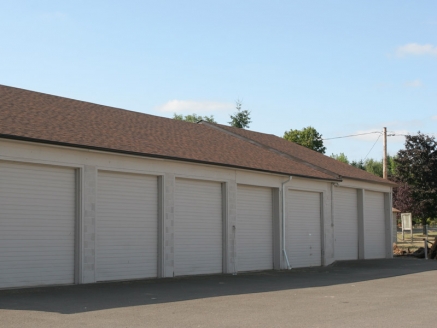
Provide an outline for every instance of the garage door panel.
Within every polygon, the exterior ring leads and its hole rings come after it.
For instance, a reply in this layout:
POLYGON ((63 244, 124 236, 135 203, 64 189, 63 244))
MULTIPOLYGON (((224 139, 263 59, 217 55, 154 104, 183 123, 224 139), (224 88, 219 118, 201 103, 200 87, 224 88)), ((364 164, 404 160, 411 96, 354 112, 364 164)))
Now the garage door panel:
POLYGON ((0 162, 0 196, 0 288, 55 284, 74 284, 75 223, 76 209, 76 175, 74 169, 44 165, 10 162, 0 162))
MULTIPOLYGON (((62 274, 70 274, 69 268, 59 270, 55 273, 53 273, 53 269, 48 265, 56 265, 61 264, 68 265, 69 261, 67 260, 62 262, 58 260, 48 261, 44 264, 45 266, 41 265, 41 260, 45 260, 38 258, 33 261, 29 262, 33 265, 32 271, 34 274, 38 274, 42 272, 46 272, 49 276, 56 277, 62 274)), ((20 276, 25 277, 29 275, 23 271, 28 267, 25 263, 23 264, 21 260, 20 262, 13 263, 7 268, 2 271, 2 275, 6 275, 4 276, 15 274, 16 276, 20 276)))
POLYGON ((349 260, 358 259, 358 198, 356 189, 338 187, 334 189, 335 194, 334 199, 334 223, 335 245, 335 260, 349 260))
POLYGON ((118 225, 111 225, 111 222, 108 223, 109 227, 102 227, 100 231, 98 232, 104 232, 110 234, 114 234, 114 237, 119 238, 124 238, 126 234, 136 236, 141 236, 143 240, 145 238, 143 232, 138 230, 138 225, 141 225, 143 227, 155 228, 157 224, 149 225, 144 224, 144 217, 142 221, 140 220, 132 222, 126 223, 130 225, 128 226, 130 227, 121 227, 118 225))
POLYGON ((97 235, 96 268, 98 281, 146 278, 157 276, 158 249, 158 177, 117 172, 98 171, 97 212, 96 229, 97 235))
MULTIPOLYGON (((57 167, 52 170, 51 171, 49 176, 47 176, 47 171, 45 168, 41 170, 36 170, 32 169, 33 176, 29 176, 26 181, 22 181, 18 180, 12 187, 12 189, 19 189, 24 186, 30 190, 39 190, 44 192, 45 188, 38 188, 37 182, 39 184, 41 176, 37 176, 40 175, 45 176, 44 182, 45 181, 55 189, 63 190, 62 185, 63 184, 59 185, 58 182, 65 182, 67 183, 71 180, 61 171, 66 169, 57 167)), ((8 170, 8 178, 18 179, 22 176, 20 172, 8 170)), ((27 165, 20 163, 16 165, 27 165)))
POLYGON ((5 287, 3 288, 12 287, 16 287, 15 284, 18 279, 21 283, 21 286, 47 285, 46 281, 48 280, 50 281, 50 285, 54 285, 65 284, 65 279, 58 277, 69 274, 69 270, 61 271, 57 274, 51 274, 50 270, 46 269, 41 270, 33 270, 33 274, 32 277, 24 273, 23 275, 22 270, 16 272, 12 272, 4 276, 3 280, 5 287))
POLYGON ((175 216, 175 233, 174 237, 175 249, 175 275, 185 275, 219 273, 223 271, 222 267, 223 247, 222 224, 223 226, 222 207, 222 198, 221 183, 216 182, 182 179, 176 179, 175 216))
POLYGON ((259 187, 253 186, 237 185, 237 226, 236 230, 237 250, 237 261, 238 271, 242 271, 265 270, 273 268, 273 260, 272 197, 272 192, 270 188, 259 187))
POLYGON ((138 242, 140 241, 134 241, 128 242, 124 240, 116 240, 116 239, 110 242, 103 242, 99 243, 99 246, 104 247, 106 251, 99 254, 100 258, 111 258, 114 252, 118 252, 122 254, 128 254, 130 255, 134 253, 143 254, 155 254, 156 249, 152 248, 149 252, 144 247, 146 243, 144 241, 138 242))
POLYGON ((385 258, 385 222, 384 199, 384 194, 380 192, 366 191, 365 192, 364 231, 364 255, 366 259, 381 258, 385 258))
MULTIPOLYGON (((49 249, 49 248, 53 247, 53 242, 59 241, 63 241, 64 238, 51 239, 50 241, 47 241, 47 236, 46 239, 33 239, 17 238, 13 238, 3 239, 0 243, 0 247, 2 250, 0 256, 1 257, 8 254, 12 252, 17 252, 21 249, 27 249, 32 247, 35 249, 28 249, 30 250, 26 253, 37 252, 45 248, 49 249)), ((65 244, 64 246, 60 246, 56 247, 56 250, 51 251, 50 254, 54 254, 59 251, 65 249, 69 251, 74 244, 74 243, 70 244, 65 244)))
MULTIPOLYGON (((23 234, 23 232, 18 228, 4 228, 3 233, 8 235, 1 239, 4 240, 9 240, 7 239, 14 240, 39 240, 37 239, 47 240, 47 235, 51 233, 55 236, 50 238, 51 241, 58 240, 63 240, 67 237, 69 237, 73 234, 71 231, 71 227, 60 227, 58 228, 54 227, 50 229, 46 229, 45 231, 37 231, 36 229, 40 227, 37 223, 34 223, 25 227, 29 229, 34 229, 30 238, 23 234)), ((20 222, 15 222, 16 224, 20 224, 22 226, 26 226, 20 222)), ((66 244, 65 242, 61 244, 66 244)))
POLYGON ((287 206, 286 243, 287 254, 292 267, 308 267, 321 265, 321 220, 320 209, 321 211, 320 193, 294 190, 288 191, 287 206))
MULTIPOLYGON (((30 207, 41 204, 47 207, 56 208, 68 206, 74 208, 74 204, 71 204, 71 200, 67 197, 62 197, 58 195, 54 195, 58 189, 53 189, 53 193, 42 193, 40 190, 36 189, 31 190, 27 189, 28 194, 33 191, 36 194, 24 204, 20 202, 20 200, 13 196, 14 191, 21 192, 20 189, 13 189, 9 188, 8 191, 10 194, 4 196, 0 202, 1 205, 7 207, 5 208, 11 207, 16 204, 20 204, 24 207, 30 207), (51 200, 56 201, 52 204, 47 204, 47 197, 50 197, 51 200)), ((41 211, 44 209, 38 209, 37 207, 36 211, 41 211)))
MULTIPOLYGON (((127 272, 125 268, 123 267, 127 260, 129 263, 129 268, 142 268, 146 267, 144 262, 140 256, 135 256, 138 254, 134 254, 130 257, 126 257, 121 254, 118 256, 115 255, 110 258, 111 262, 107 262, 107 264, 101 264, 99 268, 99 269, 103 269, 103 268, 107 269, 112 270, 112 272, 118 271, 123 272, 127 272), (114 265, 118 265, 116 266, 114 268, 114 265)), ((138 272, 139 275, 142 272, 138 272)))

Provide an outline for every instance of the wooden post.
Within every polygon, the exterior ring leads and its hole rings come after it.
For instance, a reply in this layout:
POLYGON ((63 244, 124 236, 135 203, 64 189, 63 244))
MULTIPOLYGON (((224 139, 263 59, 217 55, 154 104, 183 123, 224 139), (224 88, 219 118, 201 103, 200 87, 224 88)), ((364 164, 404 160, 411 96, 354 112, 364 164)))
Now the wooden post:
POLYGON ((423 241, 424 239, 424 245, 425 259, 428 259, 428 248, 427 241, 424 237, 423 241))

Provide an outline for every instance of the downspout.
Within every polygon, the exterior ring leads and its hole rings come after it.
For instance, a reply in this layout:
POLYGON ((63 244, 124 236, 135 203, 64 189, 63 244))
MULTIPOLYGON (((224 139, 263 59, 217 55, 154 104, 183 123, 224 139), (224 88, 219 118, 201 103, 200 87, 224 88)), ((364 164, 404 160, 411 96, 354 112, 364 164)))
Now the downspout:
POLYGON ((290 270, 291 268, 288 257, 286 252, 285 241, 285 217, 286 213, 285 208, 285 204, 286 192, 284 188, 284 185, 292 180, 292 176, 289 176, 289 179, 286 181, 282 182, 282 250, 287 264, 287 268, 290 270))
MULTIPOLYGON (((335 228, 336 230, 335 221, 335 212, 334 205, 335 207, 334 201, 335 203, 334 187, 338 187, 340 185, 337 183, 332 182, 331 185, 330 192, 331 190, 331 226, 333 230, 333 237, 334 235, 333 244, 333 249, 334 259, 335 259, 337 255, 335 252, 335 242, 336 244, 335 237, 335 228)), ((325 256, 326 255, 324 251, 323 256, 325 256)), ((359 242, 358 244, 358 250, 359 248, 359 242)), ((358 257, 360 256, 358 255, 357 255, 358 257)))

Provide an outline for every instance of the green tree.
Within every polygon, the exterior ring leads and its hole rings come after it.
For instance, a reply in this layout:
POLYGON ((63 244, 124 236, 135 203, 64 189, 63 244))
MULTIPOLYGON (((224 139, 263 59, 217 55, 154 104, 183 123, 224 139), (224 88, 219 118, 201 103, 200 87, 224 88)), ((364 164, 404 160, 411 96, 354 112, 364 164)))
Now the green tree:
MULTIPOLYGON (((351 165, 366 171, 380 177, 384 176, 383 175, 383 164, 382 160, 368 159, 365 161, 361 160, 357 161, 353 161, 350 163, 351 165)), ((387 173, 388 177, 392 176, 395 174, 396 166, 395 157, 388 155, 387 158, 387 173)))
POLYGON ((336 154, 332 154, 330 157, 335 159, 339 161, 344 163, 349 164, 349 161, 347 157, 344 153, 341 153, 337 155, 336 154))
POLYGON ((232 121, 228 122, 231 126, 239 128, 250 128, 249 123, 251 123, 250 112, 251 111, 245 110, 241 110, 242 106, 242 102, 239 100, 236 101, 236 106, 237 112, 234 113, 234 115, 230 115, 231 120, 232 121))
POLYGON ((396 159, 398 157, 394 156, 387 155, 387 163, 388 177, 396 175, 397 166, 396 159))
POLYGON ((203 116, 195 114, 195 113, 187 115, 178 114, 174 113, 173 119, 178 120, 189 122, 196 123, 202 120, 208 122, 213 123, 217 123, 215 120, 213 115, 209 116, 203 116))
POLYGON ((372 159, 367 159, 364 164, 365 168, 366 171, 380 177, 384 176, 383 175, 383 165, 382 161, 383 160, 379 161, 372 159))
POLYGON ((396 168, 394 180, 408 185, 409 191, 409 195, 412 200, 411 212, 419 216, 424 227, 424 233, 427 218, 437 218, 437 142, 435 137, 423 134, 419 131, 417 135, 407 135, 405 142, 405 149, 399 150, 395 160, 396 164, 396 168))
POLYGON ((360 169, 365 170, 366 170, 363 160, 358 160, 360 161, 353 161, 349 164, 360 169))
POLYGON ((308 148, 314 150, 323 154, 326 152, 326 147, 324 147, 323 142, 322 135, 318 133, 316 129, 310 126, 306 127, 301 130, 296 130, 292 129, 288 131, 284 132, 283 138, 289 141, 291 141, 308 148))

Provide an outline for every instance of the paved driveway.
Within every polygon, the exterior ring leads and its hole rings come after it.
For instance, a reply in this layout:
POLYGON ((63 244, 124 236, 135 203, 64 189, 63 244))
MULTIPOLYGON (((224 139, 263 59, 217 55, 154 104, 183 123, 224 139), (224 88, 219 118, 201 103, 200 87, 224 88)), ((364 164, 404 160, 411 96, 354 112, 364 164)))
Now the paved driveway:
POLYGON ((339 263, 325 268, 303 269, 279 272, 269 271, 249 274, 209 276, 129 282, 0 291, 0 327, 216 327, 393 327, 434 326, 433 308, 437 300, 437 261, 409 259, 357 261, 339 263))

